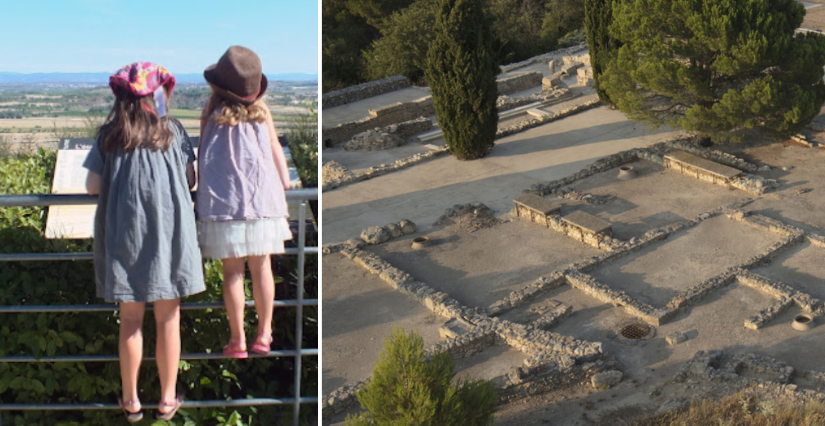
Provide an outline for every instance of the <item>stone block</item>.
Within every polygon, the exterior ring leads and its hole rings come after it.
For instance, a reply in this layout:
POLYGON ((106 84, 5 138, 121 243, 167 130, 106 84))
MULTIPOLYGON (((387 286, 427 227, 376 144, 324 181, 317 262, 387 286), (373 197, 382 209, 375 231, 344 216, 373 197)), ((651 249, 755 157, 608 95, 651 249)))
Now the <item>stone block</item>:
POLYGON ((675 345, 679 343, 683 342, 687 340, 687 336, 683 333, 679 332, 674 332, 666 337, 666 340, 669 345, 675 345))
POLYGON ((391 235, 383 227, 377 226, 371 226, 371 227, 364 229, 361 234, 361 239, 365 241, 366 243, 374 245, 383 243, 391 239, 391 235))
POLYGON ((601 389, 607 387, 611 387, 616 385, 621 382, 623 375, 621 371, 616 370, 606 371, 607 372, 598 373, 591 377, 591 383, 593 387, 597 389, 601 389))
POLYGON ((469 323, 459 318, 453 318, 443 324, 439 329, 440 336, 444 339, 451 339, 466 334, 472 327, 469 323))
POLYGON ((398 224, 405 235, 410 234, 416 232, 417 228, 415 224, 411 221, 406 219, 402 219, 402 220, 398 222, 398 224))
POLYGON ((562 85, 562 79, 558 76, 555 75, 551 76, 542 78, 542 88, 546 90, 555 88, 562 85))
POLYGON ((396 238, 402 236, 403 234, 402 230, 397 224, 393 223, 385 226, 384 228, 388 231, 392 238, 396 238))

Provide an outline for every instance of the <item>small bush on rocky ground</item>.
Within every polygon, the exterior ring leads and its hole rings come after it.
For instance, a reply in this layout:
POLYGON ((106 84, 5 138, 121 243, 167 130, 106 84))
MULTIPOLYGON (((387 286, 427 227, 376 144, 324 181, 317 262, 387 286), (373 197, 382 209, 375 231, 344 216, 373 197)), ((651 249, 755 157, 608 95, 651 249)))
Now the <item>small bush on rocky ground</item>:
POLYGON ((637 426, 668 426, 675 425, 708 426, 712 425, 741 426, 770 426, 775 425, 806 426, 821 425, 825 424, 825 403, 818 401, 812 401, 805 404, 784 404, 772 399, 766 399, 741 393, 720 399, 706 399, 692 404, 688 407, 630 422, 619 422, 613 424, 625 424, 637 426))
POLYGON ((403 329, 394 328, 376 365, 371 380, 357 396, 362 408, 369 411, 347 417, 346 424, 350 426, 366 425, 423 426, 479 426, 492 424, 496 403, 495 392, 491 383, 483 380, 455 380, 454 362, 446 352, 437 353, 429 361, 425 359, 422 338, 414 332, 406 334, 403 329))

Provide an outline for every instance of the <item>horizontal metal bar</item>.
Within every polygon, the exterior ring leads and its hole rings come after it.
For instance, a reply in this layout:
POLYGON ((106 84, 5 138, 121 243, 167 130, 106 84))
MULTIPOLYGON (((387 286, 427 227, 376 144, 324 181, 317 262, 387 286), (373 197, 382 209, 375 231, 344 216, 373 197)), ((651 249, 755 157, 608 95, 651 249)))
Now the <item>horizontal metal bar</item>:
MULTIPOLYGON (((232 407, 264 406, 283 405, 291 405, 296 403, 296 398, 247 398, 249 399, 222 400, 183 401, 182 409, 193 408, 232 407)), ((47 404, 4 404, 0 403, 0 411, 77 411, 100 410, 121 410, 117 404, 111 403, 47 404)), ((297 402, 300 404, 317 404, 319 400, 318 397, 301 397, 297 402)), ((149 409, 156 407, 158 403, 144 403, 143 407, 149 409)))
MULTIPOLYGON (((97 203, 97 195, 75 194, 29 194, 25 195, 0 195, 0 207, 24 207, 37 206, 60 205, 92 205, 97 203)), ((318 200, 318 188, 304 188, 302 189, 294 189, 286 191, 286 200, 318 200)))
MULTIPOLYGON (((114 304, 96 304, 92 305, 29 305, 7 306, 0 306, 0 314, 5 313, 63 313, 67 312, 71 313, 80 312, 110 312, 119 310, 119 306, 114 304)), ((224 309, 224 302, 205 302, 201 303, 181 303, 181 310, 223 309, 224 309)), ((298 301, 294 299, 289 300, 274 300, 274 307, 293 307, 298 305, 298 301)), ((318 306, 318 299, 303 299, 304 306, 318 306)), ((246 307, 251 308, 255 306, 253 301, 246 301, 246 307)), ((152 309, 152 304, 147 304, 147 309, 152 309)))
MULTIPOLYGON (((119 357, 115 355, 76 355, 74 356, 48 357, 37 358, 32 356, 18 356, 0 357, 0 363, 51 363, 74 362, 112 362, 119 361, 119 357)), ((249 358, 289 357, 304 356, 318 356, 319 352, 317 348, 306 348, 299 350, 277 350, 265 355, 250 353, 249 358)), ((200 360, 233 359, 220 353, 192 353, 188 354, 181 354, 181 360, 200 360)), ((142 360, 155 361, 155 356, 145 356, 142 360)))
MULTIPOLYGON (((86 261, 93 260, 93 253, 89 252, 79 252, 75 253, 40 253, 0 254, 0 262, 12 262, 35 261, 86 261)), ((286 248, 285 255, 300 255, 300 248, 286 248)), ((318 247, 304 247, 304 253, 313 254, 318 254, 318 247)))

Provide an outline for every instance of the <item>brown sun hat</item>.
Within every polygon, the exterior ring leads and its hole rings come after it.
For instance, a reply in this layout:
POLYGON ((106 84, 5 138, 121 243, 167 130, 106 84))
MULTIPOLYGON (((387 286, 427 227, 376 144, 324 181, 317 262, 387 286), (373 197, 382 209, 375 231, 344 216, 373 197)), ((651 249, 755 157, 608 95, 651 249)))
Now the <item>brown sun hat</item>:
POLYGON ((250 105, 263 96, 267 88, 268 82, 266 76, 262 74, 262 67, 259 57, 250 49, 240 46, 232 46, 223 54, 217 63, 205 68, 204 77, 217 93, 230 100, 236 101, 246 105, 250 105))

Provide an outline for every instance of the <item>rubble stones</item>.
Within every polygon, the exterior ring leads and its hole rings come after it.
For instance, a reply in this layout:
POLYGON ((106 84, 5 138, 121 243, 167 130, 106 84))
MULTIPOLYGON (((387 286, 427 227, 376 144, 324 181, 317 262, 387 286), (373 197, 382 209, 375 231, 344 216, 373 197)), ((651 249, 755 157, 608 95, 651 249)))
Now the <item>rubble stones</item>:
POLYGON ((326 183, 327 182, 339 180, 343 180, 352 178, 352 173, 349 169, 342 165, 334 161, 328 161, 323 164, 322 173, 322 181, 326 183))
POLYGON ((403 235, 403 233, 400 227, 396 224, 389 224, 384 227, 389 233, 391 237, 391 238, 395 238, 399 237, 403 235))
POLYGON ((416 224, 411 221, 406 219, 402 219, 402 220, 398 222, 398 224, 401 228, 402 231, 404 235, 411 234, 415 232, 416 232, 416 224))
POLYGON ((375 226, 371 226, 371 227, 364 229, 361 234, 361 239, 365 241, 366 243, 375 245, 376 244, 380 244, 390 240, 391 236, 384 227, 375 226))
POLYGON ((666 340, 669 345, 675 345, 679 343, 683 342, 687 340, 687 338, 686 334, 679 332, 674 332, 667 336, 666 335, 666 340))
POLYGON ((406 141, 402 137, 379 129, 364 131, 356 135, 348 142, 344 145, 344 149, 348 151, 363 150, 371 151, 388 149, 403 145, 406 141))
POLYGON ((597 389, 602 389, 606 387, 611 387, 616 385, 620 383, 624 374, 621 371, 615 370, 608 371, 599 373, 592 376, 591 381, 592 386, 597 389))

